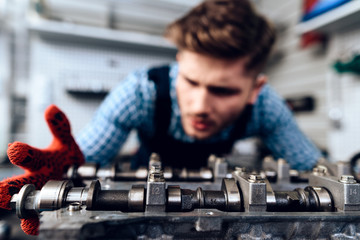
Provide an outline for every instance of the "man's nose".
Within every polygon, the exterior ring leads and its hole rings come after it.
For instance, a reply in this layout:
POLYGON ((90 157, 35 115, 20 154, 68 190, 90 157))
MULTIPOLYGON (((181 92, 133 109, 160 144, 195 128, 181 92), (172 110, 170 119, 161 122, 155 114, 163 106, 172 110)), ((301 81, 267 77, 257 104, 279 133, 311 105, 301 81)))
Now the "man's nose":
POLYGON ((211 106, 211 101, 210 96, 207 90, 205 89, 198 89, 193 97, 193 112, 197 114, 207 114, 210 112, 211 106))

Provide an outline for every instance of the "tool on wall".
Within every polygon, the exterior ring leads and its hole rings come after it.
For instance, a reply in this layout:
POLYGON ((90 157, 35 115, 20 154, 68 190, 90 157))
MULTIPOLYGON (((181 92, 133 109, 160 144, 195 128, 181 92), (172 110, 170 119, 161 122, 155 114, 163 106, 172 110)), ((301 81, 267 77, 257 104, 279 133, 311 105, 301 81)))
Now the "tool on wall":
POLYGON ((342 129, 342 121, 344 116, 343 109, 343 85, 343 81, 344 73, 350 73, 360 75, 360 54, 354 54, 350 60, 344 60, 346 61, 339 60, 335 61, 332 66, 336 73, 331 73, 329 77, 329 87, 330 93, 329 91, 330 96, 329 100, 330 104, 330 109, 328 115, 330 119, 331 125, 334 129, 342 129))

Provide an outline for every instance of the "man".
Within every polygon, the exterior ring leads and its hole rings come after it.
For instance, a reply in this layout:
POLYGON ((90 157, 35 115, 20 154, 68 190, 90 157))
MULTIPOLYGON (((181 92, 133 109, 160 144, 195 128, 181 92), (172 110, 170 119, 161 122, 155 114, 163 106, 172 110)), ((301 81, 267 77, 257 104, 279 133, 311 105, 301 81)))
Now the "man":
POLYGON ((254 10, 247 0, 210 0, 202 3, 187 14, 167 27, 165 36, 178 47, 177 62, 164 67, 151 69, 142 69, 131 74, 115 89, 108 96, 99 109, 94 119, 84 130, 77 140, 86 160, 105 164, 116 155, 132 129, 137 129, 141 142, 141 147, 131 166, 135 167, 146 165, 151 152, 158 152, 165 165, 196 168, 205 165, 207 157, 211 154, 228 154, 235 140, 256 136, 260 137, 276 158, 285 158, 294 169, 309 169, 313 167, 320 156, 319 152, 307 138, 301 133, 284 103, 266 83, 267 79, 265 75, 261 74, 275 39, 275 32, 272 26, 254 10))

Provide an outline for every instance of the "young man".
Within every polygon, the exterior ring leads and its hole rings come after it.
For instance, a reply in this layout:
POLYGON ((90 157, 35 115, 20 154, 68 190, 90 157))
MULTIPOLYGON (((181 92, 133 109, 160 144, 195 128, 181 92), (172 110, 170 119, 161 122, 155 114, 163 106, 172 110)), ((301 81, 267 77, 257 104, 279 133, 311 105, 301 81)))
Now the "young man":
POLYGON ((261 74, 275 39, 275 31, 265 18, 258 14, 247 0, 211 0, 205 1, 169 26, 164 35, 178 47, 177 62, 160 68, 142 69, 131 74, 115 89, 108 96, 100 107, 94 119, 84 130, 77 140, 86 160, 105 164, 116 155, 132 129, 137 129, 142 144, 132 166, 146 165, 151 152, 158 152, 166 166, 195 168, 206 165, 206 159, 211 154, 222 154, 229 153, 235 140, 256 136, 260 137, 276 158, 285 158, 294 169, 309 169, 313 167, 320 156, 319 152, 307 138, 299 130, 291 114, 281 98, 266 84, 267 80, 266 76, 261 74))

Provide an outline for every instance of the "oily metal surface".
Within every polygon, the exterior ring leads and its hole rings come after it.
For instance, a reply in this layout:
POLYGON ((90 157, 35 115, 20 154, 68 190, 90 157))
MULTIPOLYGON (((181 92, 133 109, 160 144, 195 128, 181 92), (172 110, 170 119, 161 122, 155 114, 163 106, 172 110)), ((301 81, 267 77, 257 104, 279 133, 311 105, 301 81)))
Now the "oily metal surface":
POLYGON ((212 209, 199 209, 189 212, 173 213, 129 213, 110 211, 90 211, 83 209, 76 211, 69 211, 64 208, 59 210, 42 213, 39 239, 120 239, 197 239, 201 238, 212 239, 358 239, 360 235, 360 214, 356 213, 326 212, 312 212, 296 213, 280 212, 275 213, 267 212, 224 212, 212 209))

